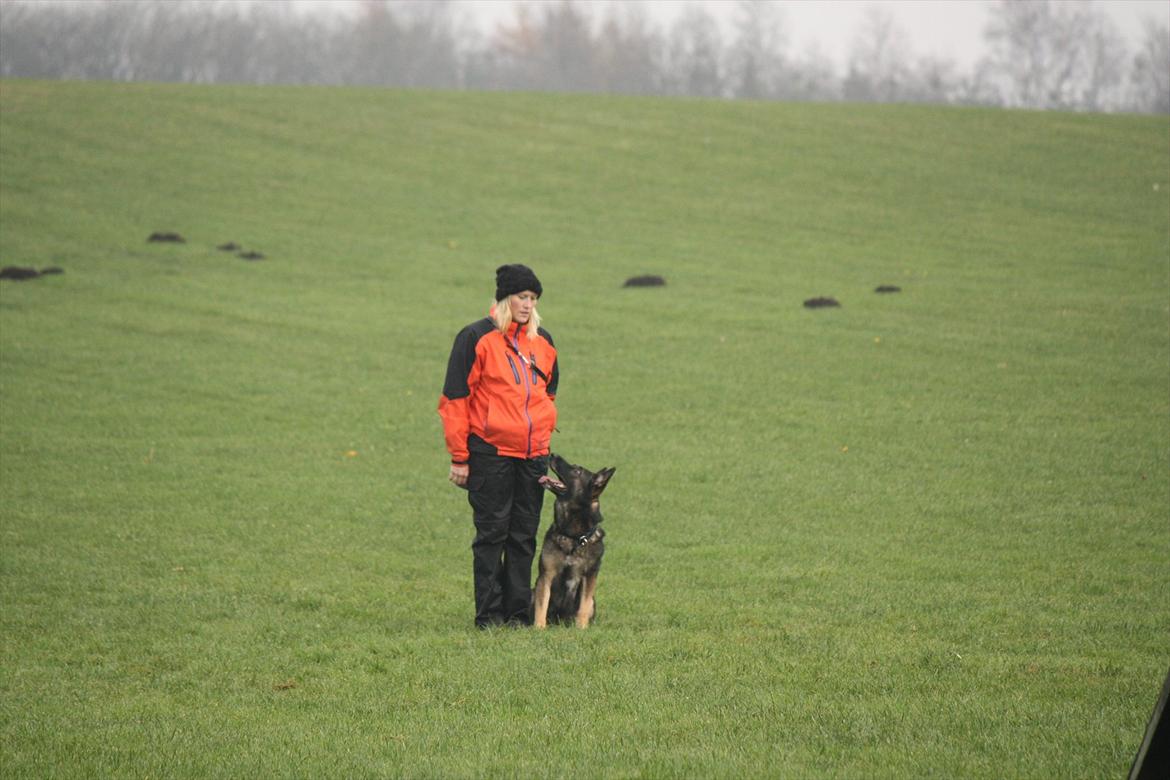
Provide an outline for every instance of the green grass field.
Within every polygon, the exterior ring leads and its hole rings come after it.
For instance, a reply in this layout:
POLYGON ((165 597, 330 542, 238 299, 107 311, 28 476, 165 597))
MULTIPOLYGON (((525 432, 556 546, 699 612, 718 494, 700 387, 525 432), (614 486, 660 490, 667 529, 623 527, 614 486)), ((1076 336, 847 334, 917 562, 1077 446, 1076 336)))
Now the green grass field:
POLYGON ((0 773, 7 777, 399 776, 742 777, 1123 777, 1170 664, 1170 127, 1168 118, 946 109, 301 88, 216 87, 0 82, 0 265, 64 267, 65 275, 0 284, 0 773), (436 406, 453 334, 485 313, 500 262, 528 262, 545 284, 541 312, 561 351, 560 423, 553 449, 592 468, 618 467, 605 499, 608 550, 593 629, 474 631, 466 494, 450 486, 436 406), (214 248, 229 240, 268 255, 251 264, 214 248), (665 289, 620 289, 629 275, 663 274, 665 289), (151 231, 179 231, 187 244, 147 244, 151 231), (807 310, 803 299, 836 296, 841 309, 807 310))

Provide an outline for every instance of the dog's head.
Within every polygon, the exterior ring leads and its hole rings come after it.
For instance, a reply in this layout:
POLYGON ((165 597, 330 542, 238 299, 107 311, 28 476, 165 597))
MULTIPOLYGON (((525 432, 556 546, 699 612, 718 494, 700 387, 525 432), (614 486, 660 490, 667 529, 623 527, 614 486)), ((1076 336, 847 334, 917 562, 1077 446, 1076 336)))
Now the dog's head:
POLYGON ((580 466, 571 464, 558 455, 554 454, 550 456, 550 465, 556 477, 542 476, 539 481, 542 486, 557 495, 557 500, 578 504, 588 504, 597 502, 614 472, 615 468, 605 468, 595 473, 580 466))

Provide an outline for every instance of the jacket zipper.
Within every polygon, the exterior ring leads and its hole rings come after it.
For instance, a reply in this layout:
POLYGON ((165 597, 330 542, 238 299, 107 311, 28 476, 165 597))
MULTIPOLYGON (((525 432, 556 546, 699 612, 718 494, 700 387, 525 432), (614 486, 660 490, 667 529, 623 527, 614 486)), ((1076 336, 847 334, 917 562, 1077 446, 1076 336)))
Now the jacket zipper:
MULTIPOLYGON (((529 410, 529 404, 531 396, 531 386, 528 381, 528 375, 525 371, 525 386, 526 394, 524 410, 528 425, 527 447, 526 452, 526 458, 531 458, 533 422, 529 410)), ((521 326, 518 324, 514 332, 513 341, 517 354, 522 354, 519 350, 519 345, 518 334, 521 326)), ((515 367, 513 363, 513 369, 515 372, 515 367)), ((512 362, 509 355, 509 362, 512 362)))
POLYGON ((506 355, 508 361, 512 371, 516 385, 517 384, 518 386, 521 382, 520 374, 515 364, 512 359, 511 355, 506 355))

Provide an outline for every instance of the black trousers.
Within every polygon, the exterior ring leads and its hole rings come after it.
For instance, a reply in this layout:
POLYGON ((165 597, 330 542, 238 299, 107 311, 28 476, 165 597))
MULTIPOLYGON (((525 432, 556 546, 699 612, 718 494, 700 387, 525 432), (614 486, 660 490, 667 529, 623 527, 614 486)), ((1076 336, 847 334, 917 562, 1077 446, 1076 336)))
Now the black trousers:
POLYGON ((544 491, 538 480, 548 469, 548 456, 530 459, 512 458, 473 450, 470 454, 468 488, 476 534, 472 546, 476 625, 483 627, 505 623, 532 624, 532 568, 544 491))

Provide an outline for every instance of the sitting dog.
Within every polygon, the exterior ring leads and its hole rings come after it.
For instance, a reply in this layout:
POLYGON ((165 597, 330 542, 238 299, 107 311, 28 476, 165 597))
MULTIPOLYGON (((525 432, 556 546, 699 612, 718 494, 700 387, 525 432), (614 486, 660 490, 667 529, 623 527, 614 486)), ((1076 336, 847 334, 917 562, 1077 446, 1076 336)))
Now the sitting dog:
POLYGON ((544 538, 540 555, 539 572, 534 595, 534 623, 537 628, 545 628, 549 622, 566 623, 574 619, 579 628, 587 628, 595 614, 595 590, 604 549, 599 498, 616 469, 607 467, 596 473, 571 464, 554 453, 549 460, 557 479, 546 476, 540 478, 541 485, 556 495, 553 521, 544 538))

